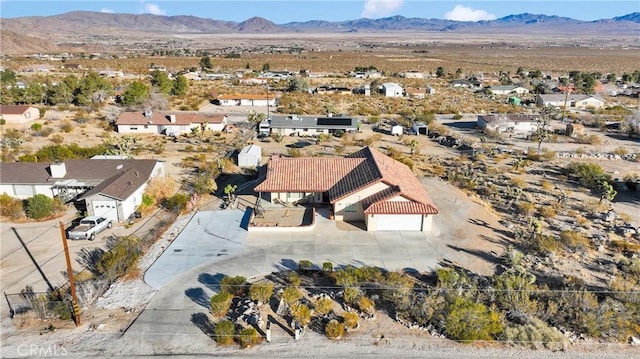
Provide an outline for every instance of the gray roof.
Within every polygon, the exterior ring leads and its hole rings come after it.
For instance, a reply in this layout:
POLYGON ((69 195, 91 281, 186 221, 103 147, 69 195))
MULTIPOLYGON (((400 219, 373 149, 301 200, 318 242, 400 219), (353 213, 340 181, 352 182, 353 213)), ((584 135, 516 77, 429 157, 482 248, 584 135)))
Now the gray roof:
POLYGON ((540 118, 540 115, 516 114, 490 114, 486 115, 478 115, 478 120, 482 119, 486 123, 514 122, 534 122, 540 118))
POLYGON ((544 102, 552 102, 565 101, 565 99, 568 101, 581 101, 586 99, 591 98, 604 102, 605 101, 595 96, 582 94, 540 94, 538 95, 544 102))
POLYGON ((246 155, 261 156, 261 147, 257 146, 257 145, 252 144, 244 147, 239 153, 239 155, 246 155))
POLYGON ((356 129, 358 123, 357 119, 350 117, 305 116, 295 115, 286 115, 282 116, 271 116, 270 127, 278 129, 302 128, 315 129, 328 129, 343 130, 356 129))
POLYGON ((0 184, 53 184, 56 182, 66 180, 75 180, 79 182, 83 182, 90 186, 95 186, 119 173, 127 171, 131 169, 138 172, 142 177, 149 178, 157 162, 156 160, 112 159, 69 159, 64 161, 66 172, 65 176, 61 178, 52 178, 49 169, 49 163, 18 162, 0 162, 0 184))

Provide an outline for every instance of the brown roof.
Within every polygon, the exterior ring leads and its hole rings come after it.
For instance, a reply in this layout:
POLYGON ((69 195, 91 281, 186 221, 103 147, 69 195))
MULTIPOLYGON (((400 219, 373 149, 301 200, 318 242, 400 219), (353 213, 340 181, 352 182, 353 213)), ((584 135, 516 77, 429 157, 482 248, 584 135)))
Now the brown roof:
POLYGON ((148 124, 159 125, 190 125, 194 123, 201 123, 206 122, 214 124, 215 123, 222 123, 226 116, 219 114, 207 114, 196 112, 187 112, 183 111, 175 112, 153 111, 150 117, 146 117, 143 112, 138 111, 134 112, 122 112, 116 122, 116 125, 144 125, 148 124), (175 123, 170 123, 170 115, 175 115, 175 123))
POLYGON ((268 96, 265 94, 226 94, 218 96, 219 99, 224 100, 235 100, 239 99, 254 100, 271 100, 275 98, 275 95, 269 94, 268 96))
POLYGON ((25 113, 31 106, 25 105, 0 105, 0 114, 15 115, 20 115, 25 113))
POLYGON ((390 187, 363 200, 365 208, 365 213, 415 213, 434 214, 438 211, 420 182, 407 166, 369 147, 366 147, 355 153, 343 158, 310 157, 292 158, 282 158, 278 157, 270 159, 267 168, 266 179, 254 189, 259 192, 328 192, 330 202, 334 203, 343 198, 375 183, 382 182, 390 187), (403 197, 409 201, 405 203, 389 200, 399 196, 403 197))
POLYGON ((116 199, 123 200, 127 198, 142 186, 148 180, 151 173, 141 173, 138 169, 130 168, 125 171, 117 174, 105 180, 98 185, 82 195, 81 199, 97 194, 102 194, 116 199))
POLYGON ((137 171, 144 177, 148 178, 153 170, 157 162, 156 160, 112 159, 70 159, 64 161, 66 169, 66 175, 62 178, 51 178, 49 170, 49 163, 17 162, 0 162, 0 183, 5 184, 52 184, 58 181, 74 179, 79 182, 84 182, 90 186, 94 186, 108 179, 121 172, 131 169, 137 171))

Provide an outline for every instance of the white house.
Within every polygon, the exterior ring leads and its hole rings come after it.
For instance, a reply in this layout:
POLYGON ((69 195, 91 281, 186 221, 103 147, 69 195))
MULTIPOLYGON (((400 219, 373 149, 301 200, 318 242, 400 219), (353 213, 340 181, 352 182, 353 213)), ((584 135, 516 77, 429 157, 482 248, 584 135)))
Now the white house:
POLYGON ((214 99, 214 103, 221 106, 277 106, 275 94, 264 94, 230 94, 220 95, 218 98, 214 99))
POLYGON ((547 106, 562 107, 566 104, 567 108, 579 108, 583 109, 590 108, 601 108, 605 105, 605 101, 595 96, 580 94, 538 94, 536 97, 536 104, 543 107, 547 106))
POLYGON ((29 198, 36 194, 42 194, 52 198, 57 196, 66 201, 73 199, 84 202, 89 215, 95 215, 104 216, 115 221, 125 221, 141 203, 143 193, 150 179, 164 174, 164 163, 156 160, 112 159, 75 159, 53 164, 29 162, 0 162, 0 193, 5 193, 13 197, 21 199, 29 198))
POLYGON ((388 83, 383 83, 380 88, 380 92, 384 94, 387 97, 403 97, 404 95, 404 89, 399 85, 400 84, 387 82, 388 83))
POLYGON ((530 93, 528 89, 521 86, 513 85, 495 85, 488 88, 491 93, 495 95, 507 95, 516 94, 521 95, 530 93))
POLYGON ((207 130, 214 131, 223 131, 227 124, 227 116, 220 114, 208 114, 196 112, 184 111, 147 111, 122 112, 116 122, 117 131, 120 133, 143 133, 166 134, 180 135, 190 133, 195 128, 201 131, 207 130))
POLYGON ((527 135, 532 133, 535 129, 537 125, 537 121, 541 115, 502 114, 492 114, 490 115, 479 115, 477 119, 477 125, 479 129, 495 131, 501 133, 505 132, 510 133, 527 135))
POLYGON ((433 217, 439 212, 416 176, 407 166, 369 147, 366 147, 357 152, 345 157, 300 157, 296 158, 272 157, 267 165, 266 179, 255 188, 261 198, 272 202, 330 204, 335 221, 363 221, 368 231, 379 231, 394 230, 431 232, 433 217))
POLYGON ((30 106, 24 105, 0 105, 0 117, 7 123, 14 123, 18 124, 25 123, 29 121, 40 119, 40 113, 38 108, 30 106))
POLYGON ((238 157, 238 167, 257 167, 260 163, 262 154, 261 147, 253 144, 246 146, 239 152, 238 157))
POLYGON ((337 134, 345 132, 356 132, 358 129, 358 120, 352 117, 330 116, 312 116, 290 115, 272 115, 270 119, 263 124, 261 122, 260 129, 261 133, 264 131, 279 133, 285 136, 295 135, 302 136, 315 136, 322 133, 327 134, 337 134), (268 124, 268 130, 266 127, 268 124))

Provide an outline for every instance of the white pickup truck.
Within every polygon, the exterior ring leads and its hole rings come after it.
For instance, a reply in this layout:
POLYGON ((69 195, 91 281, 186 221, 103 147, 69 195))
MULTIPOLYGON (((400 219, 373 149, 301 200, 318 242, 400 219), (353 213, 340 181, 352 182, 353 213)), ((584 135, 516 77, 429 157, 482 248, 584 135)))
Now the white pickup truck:
POLYGON ((84 218, 80 221, 79 225, 69 231, 67 237, 69 239, 87 239, 92 241, 96 238, 96 234, 112 226, 112 221, 100 216, 90 216, 84 218))

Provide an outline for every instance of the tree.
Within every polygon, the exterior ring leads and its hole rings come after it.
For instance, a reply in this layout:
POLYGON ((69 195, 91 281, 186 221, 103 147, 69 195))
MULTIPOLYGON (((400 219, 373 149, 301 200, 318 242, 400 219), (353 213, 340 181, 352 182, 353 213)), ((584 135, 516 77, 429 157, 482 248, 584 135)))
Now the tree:
POLYGON ((205 57, 202 57, 199 64, 202 69, 211 69, 212 67, 211 58, 207 56, 203 56, 205 57))
POLYGON ((265 113, 259 112, 251 111, 247 117, 247 118, 249 122, 257 124, 263 121, 267 117, 265 113))
POLYGON ((310 323, 311 317, 311 309, 307 305, 298 303, 299 304, 294 305, 292 309, 292 315, 296 322, 298 322, 302 327, 306 327, 310 323))
POLYGON ((78 81, 78 85, 74 92, 75 97, 74 102, 78 105, 88 105, 93 103, 98 104, 106 100, 106 95, 113 89, 109 81, 94 71, 88 73, 78 81))
POLYGON ((173 82, 173 85, 171 90, 171 94, 175 96, 182 96, 186 94, 188 89, 188 82, 185 76, 183 75, 177 75, 173 82))
POLYGON ((218 323, 217 323, 214 329, 214 337, 216 342, 221 345, 229 345, 234 342, 235 326, 233 322, 229 320, 224 320, 218 323))
POLYGON ((165 95, 170 93, 172 89, 173 85, 172 81, 169 78, 166 72, 160 71, 155 69, 151 74, 151 81, 150 79, 151 84, 155 89, 161 93, 165 94, 165 95))
POLYGON ((227 184, 224 189, 223 191, 228 201, 232 201, 235 197, 235 193, 237 189, 237 185, 233 184, 227 184))
POLYGON ((287 91, 292 92, 303 92, 308 90, 309 84, 308 80, 304 78, 300 77, 292 77, 289 81, 287 87, 287 91))
POLYGON ((212 296, 210 300, 210 306, 212 314, 217 317, 221 317, 226 315, 230 308, 232 301, 232 295, 227 292, 221 292, 212 296))
POLYGON ((436 70, 436 76, 439 78, 441 78, 445 76, 447 74, 442 66, 438 66, 436 70))
POLYGON ((221 291, 229 293, 234 296, 242 296, 246 289, 246 278, 242 276, 236 276, 232 277, 224 276, 220 282, 220 287, 221 291))
POLYGON ((268 302, 271 297, 273 293, 274 287, 273 283, 267 282, 258 282, 251 284, 249 291, 249 295, 252 300, 256 300, 260 302, 264 303, 268 302))
POLYGON ((268 63, 264 63, 262 67, 262 70, 263 72, 270 71, 270 64, 268 63))
POLYGON ((303 296, 299 289, 294 287, 288 287, 283 291, 282 295, 282 299, 289 307, 293 307, 296 302, 303 296))
POLYGON ((141 104, 150 97, 149 88, 148 86, 138 81, 134 81, 126 88, 121 97, 121 104, 125 106, 132 106, 141 104))
POLYGON ((550 123, 550 118, 548 115, 544 115, 536 120, 536 125, 535 136, 538 143, 538 151, 540 151, 542 143, 549 138, 549 132, 548 127, 550 123))
POLYGON ((611 184, 606 180, 601 180, 600 185, 601 194, 600 199, 600 203, 604 200, 612 201, 616 196, 617 192, 611 184))
POLYGON ((481 303, 477 303, 465 298, 459 297, 448 307, 445 323, 446 332, 452 339, 464 341, 486 340, 493 340, 494 336, 502 332, 503 327, 498 313, 489 310, 486 306, 481 303))
POLYGON ((29 218, 37 219, 41 219, 49 216, 53 214, 54 208, 54 204, 52 199, 42 194, 37 194, 32 197, 28 198, 27 201, 26 213, 29 218))

